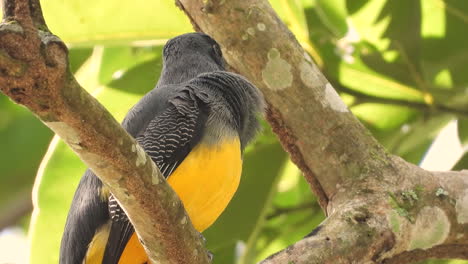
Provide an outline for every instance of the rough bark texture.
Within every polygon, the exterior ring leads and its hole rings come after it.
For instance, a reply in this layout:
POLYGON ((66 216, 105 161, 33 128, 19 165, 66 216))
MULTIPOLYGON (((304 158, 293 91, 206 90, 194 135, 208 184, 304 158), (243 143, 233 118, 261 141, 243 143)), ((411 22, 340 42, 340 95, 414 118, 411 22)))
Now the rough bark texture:
POLYGON ((178 197, 166 182, 155 165, 136 142, 96 100, 80 87, 68 69, 67 47, 55 36, 48 31, 43 18, 38 0, 5 0, 3 4, 4 20, 0 26, 0 90, 16 102, 27 107, 66 142, 111 190, 130 218, 151 259, 163 263, 209 263, 208 255, 199 234, 193 227, 178 197))
POLYGON ((440 258, 468 258, 468 172, 439 173, 426 171, 389 154, 355 118, 340 99, 337 93, 300 46, 292 34, 280 20, 266 0, 221 1, 211 0, 178 0, 177 4, 189 17, 195 29, 209 34, 221 44, 226 59, 230 66, 249 79, 262 90, 269 105, 267 118, 285 148, 303 173, 329 217, 309 236, 263 261, 263 263, 408 263, 431 257, 440 258))

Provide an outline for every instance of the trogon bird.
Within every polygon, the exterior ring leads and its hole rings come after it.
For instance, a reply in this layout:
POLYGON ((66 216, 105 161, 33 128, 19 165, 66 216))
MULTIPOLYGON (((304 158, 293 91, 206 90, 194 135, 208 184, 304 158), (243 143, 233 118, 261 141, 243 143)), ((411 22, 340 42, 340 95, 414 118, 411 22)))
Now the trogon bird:
MULTIPOLYGON (((179 196, 196 229, 201 232, 211 225, 223 211, 236 191, 240 180, 243 150, 259 130, 258 115, 263 111, 264 103, 261 94, 249 81, 239 75, 225 71, 225 65, 219 45, 209 35, 198 33, 188 33, 169 40, 163 50, 163 67, 160 78, 155 88, 145 95, 127 114, 122 125, 138 142, 155 163, 179 196)), ((137 264, 150 263, 135 233, 132 225, 116 200, 105 186, 89 168, 84 174, 75 193, 67 219, 60 249, 60 264, 96 263, 115 264, 137 264)))

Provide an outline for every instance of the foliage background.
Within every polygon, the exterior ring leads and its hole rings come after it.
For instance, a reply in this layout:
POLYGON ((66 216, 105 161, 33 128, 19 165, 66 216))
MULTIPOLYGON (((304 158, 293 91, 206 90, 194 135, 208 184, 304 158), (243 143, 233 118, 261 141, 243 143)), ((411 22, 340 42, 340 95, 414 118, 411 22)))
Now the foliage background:
MULTIPOLYGON (((468 63, 468 35, 466 31, 468 23, 468 1, 460 0, 269 0, 275 9, 313 59, 318 63, 353 112, 389 151, 419 165, 438 132, 452 120, 457 120, 458 135, 465 152, 454 168, 468 169, 468 75, 465 70, 468 63)), ((45 17, 50 29, 70 46, 70 65, 79 82, 121 121, 128 109, 145 93, 154 87, 161 69, 161 49, 167 39, 192 30, 189 22, 171 1, 118 0, 95 0, 91 9, 88 3, 76 0, 49 0, 42 3, 45 17)), ((79 159, 57 138, 25 109, 16 105, 0 94, 0 229, 12 224, 21 226, 28 234, 31 244, 31 263, 57 263, 60 238, 69 205, 80 177, 85 168, 79 159), (25 215, 12 221, 8 216, 22 207, 25 215), (31 219, 30 199, 32 195, 35 206, 31 219)), ((324 216, 297 168, 290 162, 265 122, 264 132, 246 152, 243 176, 239 190, 229 207, 216 223, 204 233, 210 250, 215 254, 214 263, 253 263, 281 249, 306 235, 323 220, 324 216)), ((463 263, 459 261, 433 260, 424 263, 463 263)))

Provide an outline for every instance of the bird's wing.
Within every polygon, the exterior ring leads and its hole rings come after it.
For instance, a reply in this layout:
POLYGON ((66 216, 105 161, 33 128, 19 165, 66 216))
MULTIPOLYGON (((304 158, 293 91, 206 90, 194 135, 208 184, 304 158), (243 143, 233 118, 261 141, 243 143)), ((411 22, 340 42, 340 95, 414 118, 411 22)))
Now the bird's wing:
POLYGON ((102 193, 102 183, 89 168, 83 176, 75 193, 66 222, 65 232, 62 239, 60 251, 60 257, 59 264, 65 264, 82 263, 87 253, 88 247, 93 238, 97 232, 107 221, 109 217, 107 209, 107 200, 102 193))
MULTIPOLYGON (((168 178, 171 174, 180 164, 199 141, 203 132, 204 126, 207 119, 207 110, 206 105, 195 97, 190 90, 182 90, 170 100, 167 109, 150 121, 143 134, 137 137, 137 141, 157 165, 164 177, 168 178)), ((134 230, 129 220, 115 199, 111 195, 109 202, 109 211, 112 222, 110 232, 103 259, 103 264, 114 264, 118 262, 134 230)))

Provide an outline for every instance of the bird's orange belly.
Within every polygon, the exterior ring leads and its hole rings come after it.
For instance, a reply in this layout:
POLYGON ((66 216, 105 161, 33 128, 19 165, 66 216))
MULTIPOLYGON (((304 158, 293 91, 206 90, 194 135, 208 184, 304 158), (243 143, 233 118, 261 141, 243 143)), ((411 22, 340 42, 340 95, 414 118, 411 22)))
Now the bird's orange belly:
MULTIPOLYGON (((207 145, 202 143, 196 146, 189 154, 182 163, 169 177, 168 182, 179 196, 194 226, 200 233, 211 225, 225 209, 236 191, 240 180, 242 165, 240 146, 239 140, 237 139, 227 140, 214 146, 207 145)), ((144 263, 148 261, 143 248, 138 241, 136 234, 133 234, 124 251, 120 259, 119 264, 127 264, 144 263)))

